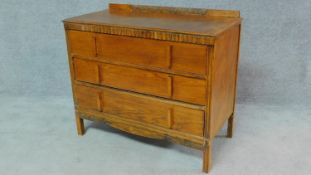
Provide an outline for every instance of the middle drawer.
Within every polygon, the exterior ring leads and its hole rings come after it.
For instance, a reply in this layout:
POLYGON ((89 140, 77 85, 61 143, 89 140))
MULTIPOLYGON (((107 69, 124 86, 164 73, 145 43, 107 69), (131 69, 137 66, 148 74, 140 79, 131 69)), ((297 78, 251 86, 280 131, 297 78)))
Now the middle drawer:
POLYGON ((95 84, 99 84, 120 89, 128 90, 145 94, 153 95, 170 99, 178 100, 191 103, 205 105, 206 103, 206 81, 200 79, 190 78, 162 73, 144 70, 122 66, 113 65, 99 62, 76 58, 74 58, 73 64, 74 72, 74 76, 76 80, 95 84))

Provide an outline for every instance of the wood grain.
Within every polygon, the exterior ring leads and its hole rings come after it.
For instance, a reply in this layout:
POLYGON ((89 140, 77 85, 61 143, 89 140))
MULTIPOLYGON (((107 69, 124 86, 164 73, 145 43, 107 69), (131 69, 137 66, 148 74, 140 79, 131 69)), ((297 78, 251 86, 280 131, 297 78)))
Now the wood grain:
POLYGON ((151 95, 138 93, 124 90, 116 89, 118 88, 104 86, 100 86, 93 84, 88 83, 79 81, 75 81, 73 82, 74 84, 72 85, 77 85, 89 87, 100 90, 109 89, 119 90, 117 91, 120 93, 131 93, 131 95, 141 98, 144 98, 149 100, 153 100, 170 104, 175 105, 176 105, 188 108, 201 110, 205 111, 206 110, 206 106, 198 105, 184 102, 173 100, 157 97, 151 95))
POLYGON ((100 83, 99 74, 100 69, 99 64, 95 63, 97 62, 86 61, 88 60, 79 59, 75 58, 73 63, 74 65, 74 72, 75 78, 76 80, 88 82, 98 84, 100 83))
POLYGON ((207 81, 190 78, 175 76, 174 75, 173 82, 173 99, 187 102, 192 103, 205 105, 206 103, 206 82, 207 81))
POLYGON ((199 16, 206 17, 214 16, 221 17, 240 17, 240 13, 239 11, 229 10, 217 10, 211 9, 191 8, 173 7, 151 6, 140 5, 122 4, 109 4, 109 12, 114 14, 141 15, 162 16, 180 17, 181 16, 194 16, 201 17, 199 16))
POLYGON ((181 131, 187 133, 189 133, 200 136, 203 136, 204 111, 196 110, 178 106, 175 106, 172 111, 172 121, 171 128, 175 130, 181 131))
POLYGON ((217 133, 232 114, 234 105, 235 95, 235 90, 237 62, 238 58, 239 26, 235 26, 217 38, 217 41, 215 46, 214 57, 212 63, 212 74, 211 85, 212 90, 210 98, 211 102, 210 110, 212 111, 210 115, 214 118, 213 121, 213 126, 212 137, 216 135, 217 133))
POLYGON ((210 140, 206 140, 203 147, 203 172, 207 172, 206 173, 210 172, 212 164, 212 141, 210 140))
POLYGON ((112 87, 129 90, 163 97, 171 97, 171 79, 168 75, 160 73, 152 72, 136 69, 119 66, 104 64, 102 68, 102 76, 103 78, 101 84, 112 87))
POLYGON ((234 123, 234 113, 229 117, 228 121, 227 132, 227 136, 228 138, 232 138, 233 137, 234 123))
POLYGON ((168 7, 148 6, 122 4, 110 4, 109 10, 92 13, 64 20, 71 80, 75 106, 77 131, 79 135, 83 135, 85 131, 83 120, 100 120, 113 127, 132 134, 158 139, 167 139, 173 142, 203 150, 203 172, 210 172, 212 163, 212 146, 214 138, 222 126, 228 121, 227 135, 230 139, 233 134, 238 62, 241 27, 240 11, 203 9, 168 7))
POLYGON ((107 61, 122 62, 126 63, 142 65, 150 67, 167 68, 170 66, 170 52, 168 43, 152 40, 150 40, 111 35, 100 34, 96 36, 97 40, 96 46, 97 45, 98 56, 107 61))
MULTIPOLYGON (((130 28, 125 26, 112 26, 101 24, 87 24, 89 23, 82 24, 78 22, 69 22, 64 21, 64 26, 66 30, 79 31, 88 32, 101 33, 105 34, 125 36, 132 37, 149 39, 167 41, 188 43, 204 45, 210 45, 214 44, 215 38, 211 36, 205 35, 197 35, 185 33, 160 31, 153 29, 153 30, 149 28, 143 29, 130 28)), ((95 16, 99 16, 101 15, 97 15, 95 16)), ((96 12, 99 13, 101 12, 96 12)))
POLYGON ((95 88, 91 88, 83 86, 74 86, 75 90, 76 104, 76 108, 83 108, 92 110, 101 111, 101 104, 100 97, 101 91, 95 88))
POLYGON ((121 118, 114 115, 109 114, 105 113, 100 113, 95 111, 91 111, 84 109, 82 110, 78 110, 79 113, 82 118, 90 120, 96 120, 105 122, 108 125, 121 130, 125 131, 125 132, 141 136, 146 137, 157 139, 166 139, 176 143, 191 147, 198 149, 203 149, 204 142, 204 138, 202 137, 191 135, 174 130, 168 129, 145 123, 142 124, 142 123, 131 120, 121 118))
POLYGON ((78 135, 82 136, 85 132, 84 122, 82 118, 81 118, 79 113, 77 112, 76 111, 75 117, 76 121, 77 131, 78 135))
POLYGON ((96 56, 95 41, 95 35, 94 33, 86 32, 72 31, 72 30, 67 32, 68 38, 69 43, 70 41, 70 50, 71 54, 76 54, 84 56, 96 56))
POLYGON ((165 103, 159 102, 159 101, 142 98, 137 97, 129 94, 121 93, 116 92, 118 91, 113 91, 105 89, 103 92, 103 108, 105 113, 108 113, 125 118, 152 124, 160 126, 167 128, 170 128, 170 121, 169 123, 170 117, 169 112, 171 107, 165 103))
POLYGON ((176 44, 172 45, 172 49, 171 53, 172 63, 171 69, 178 72, 188 72, 200 75, 206 75, 206 69, 207 71, 206 63, 208 58, 207 57, 207 47, 205 46, 196 45, 192 44, 186 44, 182 43, 180 44, 176 44))
POLYGON ((115 9, 111 9, 112 13, 107 10, 71 18, 64 20, 64 25, 66 30, 74 30, 110 34, 115 35, 136 37, 137 38, 145 38, 159 40, 190 43, 206 45, 207 44, 214 44, 215 37, 233 26, 241 24, 238 11, 211 10, 209 9, 200 10, 196 9, 184 9, 168 7, 162 9, 158 7, 146 7, 140 8, 136 6, 135 15, 128 13, 118 13, 118 12, 128 10, 127 5, 116 7, 116 5, 111 5, 115 9), (174 14, 174 18, 167 18, 170 14, 174 14), (194 13, 198 13, 199 15, 191 15, 194 13), (203 11, 203 15, 199 14, 203 11), (160 10, 160 12, 154 12, 160 10))
POLYGON ((92 87, 80 85, 76 85, 75 90, 77 94, 76 98, 77 102, 77 109, 86 109, 110 114, 118 116, 122 118, 138 121, 143 123, 147 123, 163 127, 170 129, 177 130, 182 132, 199 136, 203 136, 204 111, 183 106, 175 104, 168 103, 164 101, 160 101, 154 98, 143 98, 142 96, 138 96, 128 92, 120 92, 122 91, 106 88, 100 89, 92 87))
POLYGON ((108 64, 103 64, 95 61, 80 59, 75 59, 74 63, 75 75, 75 79, 81 81, 113 87, 121 89, 153 95, 186 102, 195 104, 206 105, 206 81, 198 79, 183 77, 148 71, 120 66, 108 64))

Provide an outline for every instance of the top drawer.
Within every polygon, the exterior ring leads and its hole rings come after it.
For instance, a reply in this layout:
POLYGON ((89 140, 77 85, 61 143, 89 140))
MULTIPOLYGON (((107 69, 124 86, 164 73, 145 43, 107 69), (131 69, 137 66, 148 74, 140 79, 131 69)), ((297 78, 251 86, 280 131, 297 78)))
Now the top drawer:
POLYGON ((187 73, 201 75, 205 75, 207 70, 207 46, 182 43, 169 42, 137 38, 103 34, 94 34, 86 32, 69 31, 68 34, 71 47, 71 52, 79 55, 92 57, 97 56, 97 59, 107 62, 126 64, 136 66, 142 66, 146 68, 157 69, 179 73, 187 73))
POLYGON ((91 57, 95 57, 96 55, 95 38, 95 34, 93 33, 86 32, 72 31, 68 31, 67 34, 68 42, 68 47, 70 51, 70 54, 78 55, 82 56, 91 57))
POLYGON ((170 46, 165 43, 153 40, 148 40, 128 37, 116 36, 111 35, 99 34, 97 37, 97 44, 96 42, 98 56, 104 60, 116 62, 120 62, 138 65, 142 65, 147 66, 159 68, 169 68, 171 63, 170 62, 170 57, 171 55, 170 50, 170 46))

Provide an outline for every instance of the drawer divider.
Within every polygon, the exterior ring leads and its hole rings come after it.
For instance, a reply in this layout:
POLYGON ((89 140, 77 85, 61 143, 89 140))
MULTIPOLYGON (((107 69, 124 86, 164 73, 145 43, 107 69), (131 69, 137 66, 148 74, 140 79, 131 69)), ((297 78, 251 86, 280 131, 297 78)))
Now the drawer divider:
POLYGON ((168 123, 169 129, 172 129, 174 122, 173 124, 174 118, 173 120, 174 115, 173 117, 174 114, 173 113, 173 108, 170 108, 168 112, 168 123))
POLYGON ((103 72, 102 67, 102 66, 103 65, 99 64, 97 66, 98 72, 97 70, 98 74, 97 77, 98 75, 98 83, 101 84, 103 83, 102 70, 103 72))
POLYGON ((102 93, 100 90, 97 95, 97 103, 98 111, 101 112, 103 111, 102 98, 102 93))
POLYGON ((94 34, 93 39, 94 37, 94 43, 95 49, 94 47, 95 57, 98 57, 98 53, 97 44, 97 36, 96 35, 98 34, 94 34))
POLYGON ((174 46, 170 45, 168 47, 167 55, 168 65, 168 69, 171 69, 172 68, 172 64, 173 60, 171 59, 173 59, 172 55, 172 51, 173 47, 174 46))
POLYGON ((173 76, 172 75, 168 75, 169 79, 168 89, 169 97, 172 98, 173 96, 173 83, 174 85, 173 80, 173 76))

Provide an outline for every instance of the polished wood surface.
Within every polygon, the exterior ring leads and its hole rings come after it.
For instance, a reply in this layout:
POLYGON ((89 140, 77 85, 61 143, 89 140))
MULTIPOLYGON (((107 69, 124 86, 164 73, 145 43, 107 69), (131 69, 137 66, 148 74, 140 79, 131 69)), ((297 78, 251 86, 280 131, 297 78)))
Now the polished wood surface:
POLYGON ((168 43, 153 40, 149 40, 136 38, 117 36, 103 34, 97 35, 96 46, 97 46, 98 56, 105 60, 119 62, 123 62, 132 64, 136 64, 151 67, 165 68, 169 68, 170 64, 171 64, 170 59, 170 47, 168 43))
POLYGON ((211 170, 212 160, 212 140, 210 139, 211 140, 207 140, 204 142, 203 151, 203 171, 205 172, 209 172, 211 170))
POLYGON ((173 75, 171 75, 153 71, 149 71, 123 66, 114 65, 102 63, 94 61, 77 58, 75 58, 73 62, 74 66, 74 76, 76 80, 87 82, 95 84, 108 86, 121 89, 126 90, 143 93, 148 95, 152 95, 191 103, 203 105, 206 104, 206 81, 204 80, 173 75))
POLYGON ((215 136, 233 112, 235 93, 235 84, 237 64, 238 53, 239 39, 239 26, 235 26, 230 29, 217 38, 214 53, 214 57, 212 62, 213 66, 211 74, 212 78, 212 82, 211 87, 212 91, 210 95, 211 105, 210 103, 211 116, 218 116, 212 119, 213 124, 212 136, 215 136))
POLYGON ((229 117, 228 121, 227 130, 227 136, 228 138, 232 138, 233 136, 234 125, 235 127, 234 122, 234 113, 231 113, 233 114, 229 117))
POLYGON ((128 37, 100 34, 91 34, 87 32, 69 31, 70 42, 75 43, 72 47, 72 54, 84 57, 92 58, 96 58, 101 61, 117 64, 127 64, 139 66, 142 66, 149 69, 160 69, 180 73, 196 75, 202 77, 206 74, 207 69, 206 65, 207 51, 207 47, 199 45, 181 43, 167 42, 128 37), (79 50, 80 46, 84 50, 79 50))
POLYGON ((96 56, 95 39, 95 34, 87 32, 71 31, 68 32, 68 37, 71 44, 70 45, 70 49, 72 54, 77 54, 83 56, 96 56))
MULTIPOLYGON (((127 8, 123 14, 122 10, 125 5, 115 5, 117 4, 111 6, 114 13, 110 13, 109 10, 105 10, 63 20, 67 30, 75 30, 110 34, 152 39, 171 41, 184 42, 199 44, 213 44, 215 40, 215 37, 233 26, 240 24, 241 20, 239 17, 239 11, 196 9, 185 8, 176 14, 176 8, 165 8, 157 7, 161 12, 155 14, 147 11, 150 9, 154 9, 154 7, 149 9, 145 6, 139 10, 134 14, 126 12, 127 8), (168 17, 160 14, 174 14, 173 17, 168 17), (198 15, 191 15, 191 11, 198 11, 198 15), (200 16, 200 11, 205 12, 200 16), (137 13, 140 11, 144 11, 144 13, 137 13), (185 13, 188 15, 179 15, 185 13), (120 10, 113 10, 117 8, 120 10)), ((136 6, 136 10, 140 8, 136 6)))
POLYGON ((207 58, 207 47, 205 46, 190 44, 179 43, 177 44, 175 43, 171 45, 171 70, 178 72, 185 72, 194 74, 199 75, 206 75, 207 67, 206 68, 207 58))
POLYGON ((84 121, 80 116, 80 115, 77 111, 76 113, 76 117, 75 115, 76 121, 76 123, 78 135, 82 136, 84 133, 85 132, 84 121))
POLYGON ((109 10, 92 13, 64 20, 65 27, 71 79, 75 105, 77 130, 79 135, 83 135, 85 131, 83 119, 102 121, 111 126, 132 134, 158 139, 167 139, 173 142, 196 148, 203 149, 203 172, 209 172, 211 168, 212 156, 212 144, 219 130, 228 122, 227 131, 227 137, 232 138, 235 118, 234 114, 241 24, 240 11, 200 9, 131 5, 127 4, 110 4, 109 10))
POLYGON ((173 79, 173 86, 172 90, 173 94, 173 99, 187 102, 204 105, 206 104, 206 81, 192 78, 188 78, 179 76, 174 76, 173 79))
POLYGON ((157 16, 157 17, 161 16, 166 17, 190 17, 192 16, 204 18, 215 16, 213 17, 240 17, 240 13, 239 11, 229 10, 222 10, 208 9, 192 8, 172 7, 150 6, 141 5, 123 4, 109 4, 109 11, 111 14, 115 14, 136 15, 140 16, 144 15, 148 15, 152 17, 157 16))
POLYGON ((201 137, 186 133, 180 134, 182 132, 170 129, 169 129, 155 125, 144 123, 138 122, 134 120, 123 119, 117 116, 111 114, 85 110, 77 109, 79 113, 81 118, 89 120, 102 121, 106 124, 112 127, 117 128, 128 133, 134 134, 140 136, 157 139, 166 139, 175 143, 180 144, 194 148, 199 149, 203 149, 204 139, 201 137))
POLYGON ((221 16, 206 16, 203 18, 199 16, 178 16, 175 18, 169 18, 161 16, 153 15, 151 16, 142 14, 134 15, 124 15, 112 14, 107 10, 102 11, 67 19, 64 22, 71 23, 83 23, 101 25, 108 25, 127 27, 137 28, 144 29, 163 30, 171 32, 178 32, 196 34, 200 34, 208 36, 216 36, 231 27, 235 25, 240 23, 239 18, 231 17, 225 18, 221 16))
POLYGON ((136 95, 129 92, 121 92, 117 90, 106 88, 101 89, 79 85, 75 86, 76 98, 76 107, 80 109, 86 109, 101 112, 107 113, 115 115, 119 117, 151 124, 164 127, 170 129, 181 131, 186 133, 191 134, 197 135, 202 137, 203 135, 204 110, 196 109, 191 108, 176 104, 172 104, 164 101, 160 101, 152 98, 147 99, 136 95))
POLYGON ((97 84, 101 83, 100 76, 100 65, 95 62, 85 60, 81 59, 74 59, 74 76, 76 80, 88 82, 97 84))
POLYGON ((172 92, 171 90, 172 84, 171 77, 165 74, 161 73, 147 71, 138 69, 112 65, 108 65, 104 64, 102 74, 103 79, 102 80, 102 84, 105 85, 117 88, 139 92, 146 94, 156 95, 162 97, 170 97, 172 92))

